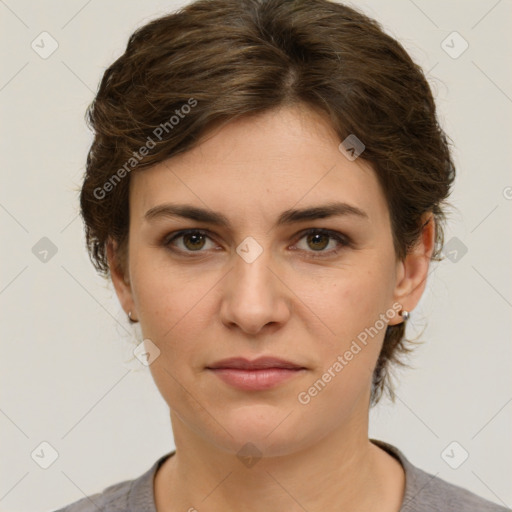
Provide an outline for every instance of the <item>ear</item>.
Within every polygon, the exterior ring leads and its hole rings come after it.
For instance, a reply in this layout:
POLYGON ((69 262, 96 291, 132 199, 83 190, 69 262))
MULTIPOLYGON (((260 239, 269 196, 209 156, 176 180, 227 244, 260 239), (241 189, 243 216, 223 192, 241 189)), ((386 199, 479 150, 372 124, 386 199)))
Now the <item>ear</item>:
MULTIPOLYGON (((402 309, 411 312, 417 305, 421 298, 425 289, 430 264, 430 260, 435 246, 435 219, 431 211, 423 215, 421 222, 423 226, 422 232, 418 241, 414 247, 406 256, 404 260, 397 263, 397 279, 394 294, 394 300, 402 305, 402 309)), ((389 325, 395 325, 402 322, 401 316, 397 314, 394 319, 390 320, 389 325)))
POLYGON ((123 309, 127 315, 131 311, 133 317, 138 318, 133 297, 131 286, 128 276, 128 271, 124 267, 126 265, 121 264, 118 244, 115 240, 109 239, 107 243, 107 257, 111 278, 118 298, 123 309))

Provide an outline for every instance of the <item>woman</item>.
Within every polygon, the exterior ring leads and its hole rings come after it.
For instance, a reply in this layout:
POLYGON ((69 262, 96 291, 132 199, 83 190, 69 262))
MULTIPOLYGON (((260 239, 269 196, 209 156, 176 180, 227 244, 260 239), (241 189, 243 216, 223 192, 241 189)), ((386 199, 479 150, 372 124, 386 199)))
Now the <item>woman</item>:
POLYGON ((385 392, 394 397, 388 371, 410 349, 404 337, 406 322, 424 292, 430 261, 438 259, 443 240, 444 209, 455 174, 447 139, 437 121, 435 104, 424 75, 397 41, 386 35, 375 21, 344 5, 323 0, 294 1, 276 0, 201 0, 141 27, 131 36, 125 54, 107 69, 88 115, 95 137, 88 157, 81 204, 90 256, 98 271, 111 278, 122 307, 132 322, 140 322, 144 340, 139 356, 148 365, 159 390, 169 406, 176 451, 163 456, 140 478, 119 483, 61 510, 68 511, 118 510, 138 512, 227 511, 498 511, 505 509, 414 467, 396 446, 368 438, 368 413, 385 392))

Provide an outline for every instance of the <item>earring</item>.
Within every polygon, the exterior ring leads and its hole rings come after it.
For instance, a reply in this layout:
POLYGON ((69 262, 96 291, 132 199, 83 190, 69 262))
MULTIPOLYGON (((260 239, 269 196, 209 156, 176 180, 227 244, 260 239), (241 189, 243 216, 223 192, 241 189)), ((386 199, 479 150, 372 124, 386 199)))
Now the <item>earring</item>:
POLYGON ((132 312, 130 311, 129 310, 128 315, 129 321, 132 323, 136 323, 139 321, 137 320, 132 318, 132 312))
POLYGON ((410 313, 408 311, 402 310, 400 313, 405 323, 410 317, 410 313))

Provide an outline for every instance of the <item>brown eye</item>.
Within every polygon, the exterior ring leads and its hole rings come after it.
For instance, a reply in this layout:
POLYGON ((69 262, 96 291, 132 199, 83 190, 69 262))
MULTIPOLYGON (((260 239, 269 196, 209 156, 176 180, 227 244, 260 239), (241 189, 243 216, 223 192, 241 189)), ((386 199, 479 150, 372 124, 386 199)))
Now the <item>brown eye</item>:
POLYGON ((326 235, 321 233, 322 234, 313 234, 307 235, 307 242, 312 249, 317 250, 323 250, 328 246, 330 237, 326 235))
POLYGON ((204 246, 205 240, 205 236, 201 234, 187 234, 182 236, 184 246, 191 250, 195 250, 200 249, 204 246))
POLYGON ((162 242, 164 246, 176 251, 186 253, 192 253, 194 252, 199 253, 206 252, 205 248, 210 249, 215 246, 206 232, 199 230, 189 230, 176 233, 171 237, 168 237, 162 242), (210 241, 210 246, 208 247, 208 241, 210 241))
POLYGON ((302 247, 298 243, 296 247, 300 250, 307 253, 309 257, 317 258, 333 256, 337 254, 339 249, 351 246, 350 238, 349 238, 337 232, 318 228, 316 229, 311 229, 303 233, 299 241, 306 240, 302 247), (330 246, 331 246, 330 250, 324 250, 330 246))

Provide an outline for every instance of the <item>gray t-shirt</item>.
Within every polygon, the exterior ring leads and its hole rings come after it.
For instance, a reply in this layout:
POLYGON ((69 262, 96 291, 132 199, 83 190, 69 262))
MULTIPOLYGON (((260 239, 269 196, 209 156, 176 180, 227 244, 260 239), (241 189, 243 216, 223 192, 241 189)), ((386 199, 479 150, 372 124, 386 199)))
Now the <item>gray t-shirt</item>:
MULTIPOLYGON (((372 442, 388 452, 402 464, 405 474, 405 489, 404 498, 399 512, 511 512, 511 510, 486 500, 463 488, 447 482, 412 465, 396 447, 379 440, 371 439, 372 442)), ((81 499, 55 512, 156 512, 153 487, 154 477, 159 466, 175 452, 170 452, 157 460, 150 469, 136 479, 128 480, 109 486, 102 492, 81 499)))

